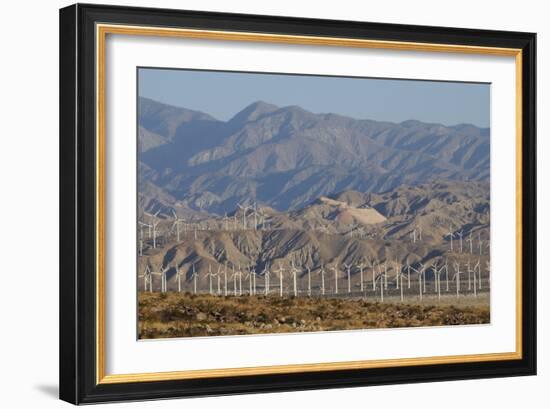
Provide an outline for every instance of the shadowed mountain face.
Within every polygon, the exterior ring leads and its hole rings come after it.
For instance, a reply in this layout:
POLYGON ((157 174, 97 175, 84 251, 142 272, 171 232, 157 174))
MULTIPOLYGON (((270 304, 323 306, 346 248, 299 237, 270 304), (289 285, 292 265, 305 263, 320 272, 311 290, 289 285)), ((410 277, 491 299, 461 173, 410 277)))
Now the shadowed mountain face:
POLYGON ((139 101, 140 195, 146 207, 153 198, 166 197, 166 205, 221 214, 233 211, 238 203, 255 201, 280 211, 298 210, 322 196, 350 190, 377 193, 389 191, 404 183, 413 186, 437 180, 489 182, 489 130, 469 125, 445 126, 409 120, 400 124, 353 119, 333 114, 314 114, 295 106, 281 108, 259 101, 244 109, 227 122, 218 121, 206 114, 162 104, 141 97, 139 101))

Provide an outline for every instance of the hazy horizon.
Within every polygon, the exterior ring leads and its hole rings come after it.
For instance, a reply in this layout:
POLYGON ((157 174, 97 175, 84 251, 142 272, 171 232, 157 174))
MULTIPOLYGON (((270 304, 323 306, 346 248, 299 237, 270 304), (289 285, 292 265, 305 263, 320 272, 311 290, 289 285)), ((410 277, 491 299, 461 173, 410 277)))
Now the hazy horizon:
POLYGON ((298 106, 317 115, 331 113, 358 119, 397 123, 412 120, 449 126, 469 124, 482 128, 490 128, 490 83, 467 83, 415 80, 341 77, 283 74, 227 72, 175 69, 138 68, 138 95, 165 104, 203 112, 221 121, 227 121, 248 106, 260 101, 281 107, 298 106))

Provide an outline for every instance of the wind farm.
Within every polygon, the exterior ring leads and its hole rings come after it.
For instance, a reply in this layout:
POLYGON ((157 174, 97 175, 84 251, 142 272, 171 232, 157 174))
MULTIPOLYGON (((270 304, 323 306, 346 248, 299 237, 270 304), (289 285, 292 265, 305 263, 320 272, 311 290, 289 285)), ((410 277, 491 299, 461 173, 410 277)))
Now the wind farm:
POLYGON ((456 203, 429 200, 414 210, 383 214, 385 209, 393 207, 390 202, 401 202, 411 187, 401 187, 391 192, 377 195, 348 191, 315 200, 308 206, 295 211, 281 212, 254 202, 237 205, 235 209, 222 215, 200 214, 187 218, 179 215, 174 207, 162 207, 153 212, 144 211, 136 226, 139 240, 137 285, 140 310, 140 337, 180 337, 200 335, 235 335, 276 332, 375 328, 384 327, 480 324, 489 322, 490 286, 491 282, 489 220, 487 214, 470 211, 460 217, 455 216, 455 208, 469 208, 462 195, 467 192, 474 208, 484 201, 484 190, 481 184, 476 197, 471 184, 455 185, 435 183, 414 187, 416 193, 426 198, 439 197, 451 187, 456 203), (215 312, 225 307, 232 309, 243 307, 243 322, 232 321, 231 325, 215 312), (274 316, 303 316, 299 308, 306 308, 313 316, 303 317, 305 324, 273 324, 274 316), (380 319, 376 324, 358 318, 361 309, 367 317, 376 309, 380 319), (390 319, 394 314, 408 316, 414 310, 416 319, 390 319), (180 312, 192 305, 198 312, 181 316, 180 312), (339 319, 343 309, 356 312, 347 319, 339 319), (155 311, 163 304, 172 314, 149 313, 155 311), (460 233, 471 241, 460 246, 460 233), (250 311, 264 317, 260 323, 250 311), (152 226, 150 232, 142 226, 152 226))
POLYGON ((138 103, 138 189, 136 215, 136 282, 139 338, 157 338, 235 335, 457 325, 490 324, 491 262, 489 129, 466 124, 452 126, 409 120, 397 123, 360 120, 335 114, 317 114, 297 106, 278 106, 260 101, 248 105, 229 120, 219 120, 207 113, 169 105, 139 96, 138 103))

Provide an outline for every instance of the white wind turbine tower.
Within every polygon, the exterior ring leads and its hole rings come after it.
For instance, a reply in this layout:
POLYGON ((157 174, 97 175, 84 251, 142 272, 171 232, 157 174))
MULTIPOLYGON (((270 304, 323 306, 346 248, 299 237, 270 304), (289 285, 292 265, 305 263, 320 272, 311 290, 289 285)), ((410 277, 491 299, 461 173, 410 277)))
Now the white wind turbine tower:
POLYGON ((152 276, 157 275, 155 276, 160 276, 161 280, 161 283, 160 290, 163 294, 166 290, 165 289, 166 281, 165 270, 162 269, 162 266, 160 272, 151 271, 151 273, 150 273, 152 276))
POLYGON ((266 264, 263 271, 264 279, 265 295, 267 296, 269 295, 270 287, 270 270, 269 265, 267 262, 266 264))
POLYGON ((143 278, 144 282, 144 291, 147 291, 147 287, 149 287, 149 292, 152 292, 152 280, 151 271, 148 265, 147 265, 145 270, 143 274, 139 275, 138 274, 138 278, 143 278))
POLYGON ((445 270, 446 288, 446 292, 449 292, 449 274, 448 261, 449 260, 445 259, 445 263, 441 269, 441 270, 445 270))
POLYGON ((153 235, 153 248, 156 248, 157 228, 157 227, 160 222, 161 221, 155 221, 155 219, 160 212, 160 210, 158 210, 151 218, 152 231, 153 235))
MULTIPOLYGON (((372 278, 372 289, 375 293, 376 289, 376 282, 375 263, 374 259, 372 260, 371 260, 372 278)), ((379 264, 378 265, 379 267, 379 264)))
POLYGON ((400 281, 400 274, 401 274, 402 266, 396 259, 394 264, 395 272, 395 276, 396 288, 399 289, 400 287, 400 282, 401 281, 402 284, 402 279, 400 281))
POLYGON ((477 293, 476 276, 475 267, 474 265, 473 274, 473 285, 474 297, 477 297, 477 293))
POLYGON ((379 273, 375 279, 376 281, 380 281, 380 301, 383 302, 384 302, 384 284, 383 282, 384 278, 382 274, 383 273, 379 273))
POLYGON ((221 266, 219 265, 218 264, 216 276, 217 278, 217 295, 221 295, 221 266))
POLYGON ((308 266, 306 266, 308 275, 308 297, 311 297, 312 293, 311 288, 311 268, 308 266))
POLYGON ((232 268, 232 276, 231 276, 233 279, 233 295, 236 296, 237 296, 238 292, 237 291, 237 275, 238 275, 235 271, 235 267, 233 263, 232 268))
POLYGON ((295 298, 297 295, 297 273, 301 270, 298 270, 295 266, 294 262, 292 260, 291 265, 291 272, 293 276, 293 292, 295 298))
POLYGON ((416 241, 417 232, 416 228, 411 231, 410 235, 412 239, 413 243, 416 243, 416 241))
POLYGON ((321 264, 320 274, 321 276, 321 292, 324 297, 325 294, 325 275, 324 264, 321 264))
MULTIPOLYGON (((473 269, 474 273, 474 281, 475 279, 476 270, 477 270, 478 276, 478 285, 480 290, 482 289, 481 276, 481 270, 480 263, 480 259, 478 259, 478 262, 474 265, 473 269)), ((474 282, 474 287, 475 285, 475 280, 474 282)))
POLYGON ((473 242, 472 233, 470 230, 469 236, 466 240, 468 243, 469 241, 470 254, 473 254, 473 242))
POLYGON ((350 264, 344 263, 344 267, 346 268, 347 274, 348 289, 348 293, 351 293, 351 273, 350 273, 352 265, 350 264))
POLYGON ((227 277, 227 261, 225 261, 224 264, 224 296, 227 296, 228 294, 227 277))
POLYGON ((411 266, 408 267, 414 272, 418 274, 419 286, 419 295, 421 301, 423 298, 423 291, 424 293, 425 291, 425 275, 424 270, 425 272, 425 267, 421 262, 420 265, 420 270, 417 269, 411 266), (423 290, 423 280, 424 282, 424 291, 423 290))
POLYGON ((419 262, 420 269, 421 275, 422 273, 423 287, 423 292, 425 293, 427 292, 426 287, 426 266, 421 262, 419 262))
POLYGON ((479 254, 482 255, 483 249, 483 243, 481 239, 481 235, 479 231, 478 233, 478 242, 479 250, 479 254))
POLYGON ((400 297, 402 303, 404 299, 404 293, 403 280, 404 274, 401 268, 398 271, 396 278, 397 286, 398 289, 400 289, 400 297))
POLYGON ((209 294, 212 295, 213 293, 213 283, 212 278, 213 280, 213 275, 211 267, 211 265, 209 262, 208 268, 209 286, 209 294))
POLYGON ((456 294, 457 300, 460 296, 460 275, 465 273, 460 271, 460 263, 455 262, 454 264, 455 274, 452 278, 456 280, 456 294))
POLYGON ((176 267, 175 265, 176 270, 176 274, 175 276, 177 281, 178 287, 178 292, 181 292, 182 290, 181 285, 181 281, 182 275, 184 278, 185 274, 179 269, 179 267, 176 262, 176 267))
POLYGON ((239 287, 239 295, 242 296, 242 272, 240 262, 238 265, 238 269, 239 287))
POLYGON ((225 212, 224 215, 223 221, 225 230, 227 231, 229 230, 228 225, 229 220, 227 216, 227 212, 225 212))
POLYGON ((468 259, 467 265, 468 281, 468 291, 472 290, 471 289, 471 273, 472 273, 470 260, 468 259))
POLYGON ((365 265, 365 264, 363 261, 363 259, 359 265, 360 273, 360 289, 362 296, 364 293, 364 277, 363 273, 365 265))
POLYGON ((434 291, 436 291, 438 295, 438 301, 440 301, 441 297, 441 287, 440 278, 441 272, 443 269, 443 267, 439 268, 438 264, 440 264, 438 262, 434 262, 432 265, 432 269, 434 273, 435 285, 434 291))
POLYGON ((463 230, 460 230, 460 232, 457 231, 456 233, 459 237, 460 243, 460 253, 464 252, 463 251, 463 230))
POLYGON ((255 267, 252 266, 252 269, 250 270, 252 275, 253 287, 253 295, 256 295, 256 272, 255 267))
POLYGON ((419 236, 418 238, 421 242, 422 240, 422 227, 418 227, 418 230, 419 234, 418 232, 419 236))
POLYGON ((338 265, 336 262, 335 266, 332 267, 333 272, 334 270, 335 289, 335 294, 338 294, 338 265))
POLYGON ((254 230, 257 230, 258 221, 257 206, 257 202, 254 202, 253 208, 254 214, 254 230))
POLYGON ((247 275, 249 283, 249 296, 252 296, 253 294, 253 272, 250 265, 247 268, 247 275))
POLYGON ((387 261, 384 261, 384 282, 385 290, 389 289, 388 288, 388 282, 387 265, 387 261))
POLYGON ((283 276, 284 270, 280 262, 279 265, 279 269, 274 271, 279 274, 279 287, 280 297, 283 297, 283 276))
POLYGON ((454 234, 452 230, 452 226, 450 226, 449 229, 449 233, 448 233, 444 236, 449 236, 450 238, 450 251, 453 252, 453 242, 454 234))
POLYGON ((177 238, 178 243, 180 240, 180 223, 185 223, 185 220, 178 217, 173 208, 172 211, 175 220, 172 226, 172 229, 176 228, 177 238))
POLYGON ((194 290, 194 294, 197 294, 197 280, 198 274, 195 269, 195 263, 193 263, 192 266, 192 271, 193 271, 192 275, 194 290))
POLYGON ((242 210, 243 210, 243 229, 246 230, 247 228, 247 211, 253 208, 251 207, 253 206, 244 206, 240 204, 236 205, 242 210))

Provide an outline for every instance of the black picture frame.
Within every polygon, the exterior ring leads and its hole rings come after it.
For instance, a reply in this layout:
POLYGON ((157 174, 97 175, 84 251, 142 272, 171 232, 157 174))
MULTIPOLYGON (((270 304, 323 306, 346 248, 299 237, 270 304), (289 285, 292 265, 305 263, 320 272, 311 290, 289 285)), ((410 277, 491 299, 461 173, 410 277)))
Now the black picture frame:
POLYGON ((117 401, 300 390, 527 375, 536 375, 536 78, 536 35, 532 33, 480 30, 342 21, 191 11, 77 4, 60 10, 60 339, 60 399, 76 404, 117 401), (460 363, 278 374, 102 384, 97 382, 96 316, 96 183, 96 75, 95 71, 96 45, 95 23, 104 23, 296 35, 490 47, 515 48, 522 51, 522 264, 522 340, 521 359, 497 361, 460 363))

